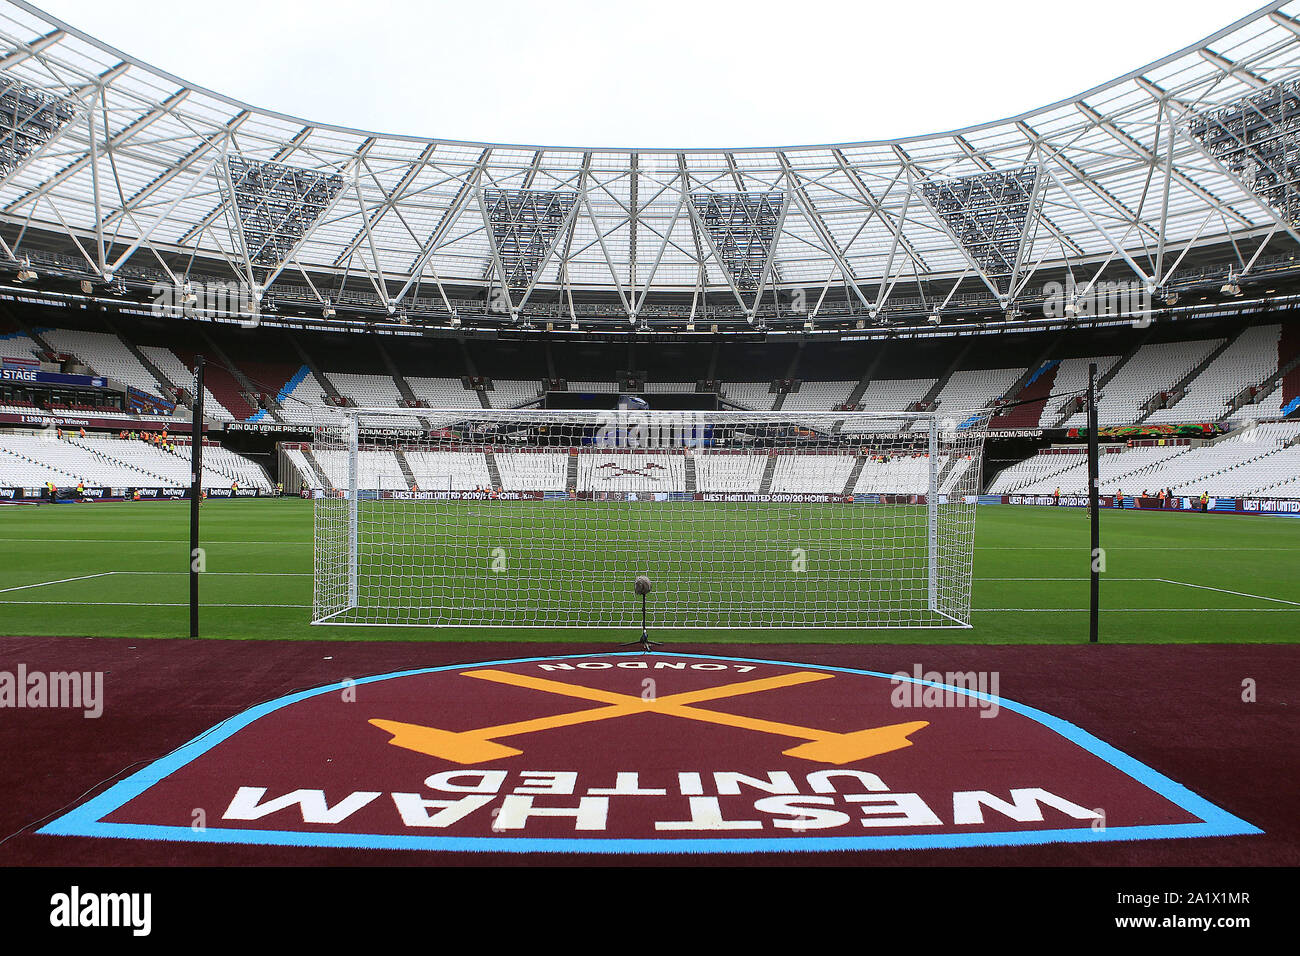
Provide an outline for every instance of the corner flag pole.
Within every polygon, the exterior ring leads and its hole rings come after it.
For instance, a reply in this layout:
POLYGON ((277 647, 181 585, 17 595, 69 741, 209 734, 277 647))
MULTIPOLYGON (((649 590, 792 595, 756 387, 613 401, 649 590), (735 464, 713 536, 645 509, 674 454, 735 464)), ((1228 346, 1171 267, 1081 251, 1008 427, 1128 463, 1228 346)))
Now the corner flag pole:
POLYGON ((190 596, 189 600, 190 622, 190 638, 199 637, 199 520, 202 495, 202 460, 204 425, 203 411, 204 379, 204 357, 198 354, 195 360, 196 364, 191 433, 192 464, 190 506, 190 549, 189 572, 190 596))
POLYGON ((1099 511, 1099 457, 1096 395, 1097 373, 1097 363, 1089 363, 1089 376, 1087 398, 1088 440, 1089 510, 1091 527, 1089 637, 1089 643, 1098 643, 1100 570, 1098 561, 1100 552, 1099 511))

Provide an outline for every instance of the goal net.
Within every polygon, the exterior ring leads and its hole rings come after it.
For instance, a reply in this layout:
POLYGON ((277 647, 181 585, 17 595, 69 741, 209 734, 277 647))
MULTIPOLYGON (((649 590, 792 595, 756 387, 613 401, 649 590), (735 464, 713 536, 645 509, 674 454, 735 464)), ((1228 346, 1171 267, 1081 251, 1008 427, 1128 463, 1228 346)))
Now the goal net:
POLYGON ((836 628, 969 626, 975 505, 987 413, 731 412, 348 409, 344 423, 318 428, 307 455, 326 486, 315 494, 314 623, 491 627, 627 627, 639 623, 640 604, 631 587, 637 574, 651 578, 651 623, 662 628, 836 628), (420 422, 408 430, 367 426, 396 416, 420 422))

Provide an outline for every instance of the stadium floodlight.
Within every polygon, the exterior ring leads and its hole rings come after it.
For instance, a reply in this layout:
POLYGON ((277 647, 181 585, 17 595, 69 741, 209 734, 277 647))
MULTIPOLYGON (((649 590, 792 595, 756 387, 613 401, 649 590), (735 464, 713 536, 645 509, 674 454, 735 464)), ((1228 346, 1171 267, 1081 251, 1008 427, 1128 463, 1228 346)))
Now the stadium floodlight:
POLYGON ((753 291, 760 287, 773 245, 784 216, 787 198, 782 190, 761 192, 699 192, 691 194, 691 200, 721 261, 740 290, 753 291))
POLYGON ((928 318, 929 324, 937 326, 941 324, 942 320, 942 315, 939 310, 935 310, 928 318))
POLYGON ((322 312, 322 318, 329 319, 335 317, 336 312, 330 299, 326 298, 323 303, 322 312))
POLYGON ((230 187, 250 265, 273 267, 285 261, 300 241, 331 205, 344 187, 345 181, 340 175, 276 163, 231 156, 227 161, 230 175, 230 187))
POLYGON ((505 189, 489 188, 482 192, 495 252, 500 262, 505 285, 512 289, 525 289, 541 268, 557 236, 578 200, 577 192, 531 189, 505 189))
POLYGON ((1003 293, 1008 292, 1009 280, 1019 261, 1021 246, 1027 234, 1026 226, 1041 205, 1042 197, 1037 189, 1038 169, 1031 165, 1011 170, 995 170, 949 179, 931 179, 922 184, 921 192, 933 212, 948 228, 969 256, 1003 293))
POLYGON ((317 428, 311 450, 327 482, 314 501, 314 622, 336 624, 563 628, 632 626, 639 610, 626 591, 629 576, 648 575, 654 582, 661 628, 844 628, 958 626, 969 625, 974 518, 987 410, 970 413, 856 412, 718 412, 467 409, 420 410, 428 430, 393 427, 412 415, 402 408, 343 409, 343 423, 317 428), (406 474, 415 480, 420 491, 407 491, 406 474))
POLYGON ((1221 287, 1219 291, 1222 295, 1235 297, 1241 295, 1242 290, 1235 276, 1230 275, 1225 283, 1221 287))
POLYGON ((1300 81, 1288 80, 1276 83, 1229 103, 1191 114, 1186 121, 1186 129, 1208 154, 1237 176, 1246 188, 1270 206, 1288 223, 1300 225, 1300 195, 1296 188, 1295 170, 1297 153, 1300 149, 1300 81))
POLYGON ((29 259, 24 258, 16 274, 15 281, 21 283, 38 280, 39 274, 33 270, 29 259))
POLYGON ((63 128, 77 116, 79 110, 73 102, 7 76, 0 75, 0 180, 5 179, 37 150, 55 138, 63 128))

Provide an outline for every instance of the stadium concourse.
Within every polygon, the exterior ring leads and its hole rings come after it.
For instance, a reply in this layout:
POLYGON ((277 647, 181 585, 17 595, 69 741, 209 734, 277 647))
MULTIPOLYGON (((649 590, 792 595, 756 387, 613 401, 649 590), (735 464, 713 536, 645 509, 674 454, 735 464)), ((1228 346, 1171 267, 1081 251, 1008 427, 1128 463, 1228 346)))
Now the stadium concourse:
POLYGON ((1300 865, 1300 817, 1294 802, 1300 577, 1300 195, 1292 171, 1300 145, 1300 3, 1274 2, 1199 42, 1068 100, 956 132, 834 145, 704 150, 529 147, 365 132, 265 110, 171 76, 19 0, 0 0, 0 756, 0 864, 193 865, 600 862, 1253 867, 1300 865))

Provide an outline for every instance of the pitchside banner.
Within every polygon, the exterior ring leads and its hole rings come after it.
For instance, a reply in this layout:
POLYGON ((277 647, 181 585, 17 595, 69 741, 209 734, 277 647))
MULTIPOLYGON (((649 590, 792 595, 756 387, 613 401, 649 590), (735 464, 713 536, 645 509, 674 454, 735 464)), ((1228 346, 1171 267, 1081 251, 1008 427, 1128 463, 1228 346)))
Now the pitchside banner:
POLYGON ((504 660, 388 673, 297 692, 234 716, 48 824, 40 834, 188 842, 482 852, 711 853, 922 849, 1223 836, 1262 832, 1076 726, 1000 696, 995 674, 890 673, 718 656, 616 653, 504 660))
POLYGON ((16 413, 0 413, 0 424, 8 424, 28 426, 75 428, 79 427, 105 429, 116 431, 129 430, 148 432, 167 430, 174 433, 190 433, 192 423, 165 416, 148 416, 130 417, 125 413, 119 417, 111 417, 73 413, 54 413, 38 412, 16 413))
MULTIPOLYGON (((639 492, 591 492, 491 491, 487 490, 444 491, 416 490, 408 491, 380 489, 359 489, 358 500, 497 500, 510 501, 533 500, 571 500, 625 502, 656 502, 679 501, 780 503, 857 503, 925 505, 927 495, 902 495, 807 493, 700 493, 643 491, 639 492)), ((948 504, 948 495, 939 495, 939 504, 948 504)), ((345 497, 342 489, 336 491, 337 497, 345 497)))
POLYGON ((0 382, 8 384, 42 384, 102 388, 106 387, 106 380, 101 377, 49 372, 26 368, 7 366, 0 368, 0 382))
MULTIPOLYGON (((171 487, 128 488, 86 487, 79 490, 74 487, 62 486, 55 488, 55 501, 184 500, 190 498, 190 489, 171 487)), ((49 501, 49 493, 47 489, 39 487, 0 487, 0 500, 49 501)), ((205 490, 207 498, 244 498, 274 496, 274 492, 267 491, 257 488, 210 488, 205 490)))
MULTIPOLYGON (((1211 496, 1203 509, 1199 497, 1177 497, 1170 499, 1125 496, 1121 504, 1114 496, 1100 496, 1099 501, 1102 508, 1121 508, 1126 510, 1163 511, 1186 511, 1199 512, 1203 510, 1219 513, 1279 515, 1300 515, 1300 499, 1227 498, 1211 496)), ((1003 504, 1086 508, 1089 504, 1087 496, 1017 495, 981 495, 977 497, 978 504, 1003 504)))

